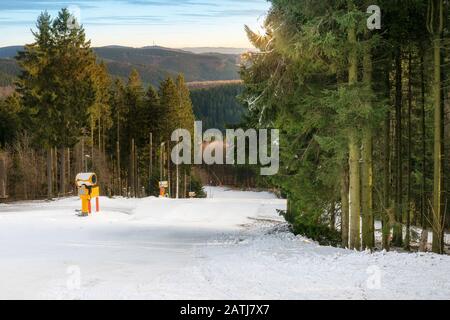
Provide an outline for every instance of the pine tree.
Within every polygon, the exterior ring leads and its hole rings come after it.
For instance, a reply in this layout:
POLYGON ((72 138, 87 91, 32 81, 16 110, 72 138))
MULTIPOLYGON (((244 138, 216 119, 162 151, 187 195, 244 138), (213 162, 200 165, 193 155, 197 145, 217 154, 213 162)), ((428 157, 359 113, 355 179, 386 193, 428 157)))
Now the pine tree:
MULTIPOLYGON (((95 103, 88 108, 89 117, 89 121, 91 128, 91 132, 97 130, 97 134, 93 134, 94 140, 97 139, 98 150, 103 153, 105 152, 106 142, 105 132, 111 128, 112 124, 112 115, 110 103, 110 94, 109 89, 111 85, 106 65, 103 62, 93 67, 93 75, 95 95, 95 103)), ((95 141, 91 142, 95 145, 95 141)))
POLYGON ((163 116, 161 120, 162 127, 162 131, 161 135, 162 139, 162 142, 166 141, 170 141, 171 136, 172 132, 181 127, 182 124, 180 116, 181 112, 181 101, 180 92, 172 78, 168 78, 163 82, 161 84, 159 93, 160 99, 160 103, 163 116))
MULTIPOLYGON (((67 9, 62 9, 53 22, 49 14, 45 12, 39 16, 37 24, 37 31, 33 32, 35 39, 34 43, 25 47, 25 51, 18 54, 17 60, 23 70, 18 82, 18 90, 22 97, 23 105, 33 117, 33 132, 36 143, 50 150, 54 146, 61 150, 60 193, 64 194, 66 185, 65 160, 66 149, 76 144, 83 130, 87 125, 87 110, 95 101, 94 77, 95 73, 93 69, 96 63, 96 59, 85 36, 83 28, 68 24, 73 19, 67 9)), ((51 161, 48 161, 48 172, 50 173, 51 161)), ((48 185, 53 185, 49 175, 48 185)))
POLYGON ((193 136, 194 127, 194 123, 195 119, 193 111, 193 105, 190 97, 190 93, 189 89, 186 85, 185 81, 184 76, 180 74, 176 80, 176 84, 179 95, 180 103, 180 109, 178 113, 180 120, 180 128, 188 130, 191 134, 193 136))
POLYGON ((27 126, 29 115, 27 115, 21 103, 21 99, 17 94, 13 94, 4 100, 0 100, 0 149, 8 144, 12 144, 20 133, 27 129, 27 126))

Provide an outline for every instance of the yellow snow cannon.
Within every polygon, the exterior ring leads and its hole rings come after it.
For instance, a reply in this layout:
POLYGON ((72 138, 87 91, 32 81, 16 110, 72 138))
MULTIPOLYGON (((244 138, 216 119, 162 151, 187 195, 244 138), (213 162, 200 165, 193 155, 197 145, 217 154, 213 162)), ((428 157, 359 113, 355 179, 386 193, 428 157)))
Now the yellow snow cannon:
POLYGON ((82 202, 82 215, 87 216, 92 213, 91 200, 94 199, 96 200, 96 212, 100 211, 99 203, 100 189, 98 185, 98 181, 96 173, 79 173, 76 177, 76 185, 78 189, 78 194, 82 202))

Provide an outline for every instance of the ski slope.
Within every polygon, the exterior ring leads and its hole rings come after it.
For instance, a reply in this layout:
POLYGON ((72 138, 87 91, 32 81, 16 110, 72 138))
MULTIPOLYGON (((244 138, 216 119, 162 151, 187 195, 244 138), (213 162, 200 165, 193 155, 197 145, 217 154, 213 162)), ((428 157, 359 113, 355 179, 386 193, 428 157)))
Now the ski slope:
POLYGON ((276 210, 285 208, 287 203, 268 193, 244 192, 208 187, 209 199, 175 200, 151 198, 139 199, 101 199, 102 212, 86 218, 78 217, 76 210, 81 206, 77 197, 50 202, 38 201, 0 205, 0 299, 431 299, 450 299, 450 257, 430 254, 375 253, 361 253, 329 247, 321 247, 305 238, 292 236, 276 210))

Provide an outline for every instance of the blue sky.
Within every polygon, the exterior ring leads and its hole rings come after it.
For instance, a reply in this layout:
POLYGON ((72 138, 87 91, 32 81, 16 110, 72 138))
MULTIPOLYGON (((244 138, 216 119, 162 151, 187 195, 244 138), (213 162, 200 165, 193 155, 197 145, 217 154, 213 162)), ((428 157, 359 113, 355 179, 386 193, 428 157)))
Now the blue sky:
POLYGON ((267 0, 76 0, 70 1, 48 0, 0 0, 0 46, 5 46, 29 43, 33 40, 30 29, 34 27, 36 19, 40 12, 47 10, 53 17, 61 7, 67 7, 78 16, 94 46, 119 45, 138 47, 156 44, 162 46, 179 48, 180 47, 216 46, 227 47, 250 47, 243 30, 246 24, 258 30, 269 7, 267 0))

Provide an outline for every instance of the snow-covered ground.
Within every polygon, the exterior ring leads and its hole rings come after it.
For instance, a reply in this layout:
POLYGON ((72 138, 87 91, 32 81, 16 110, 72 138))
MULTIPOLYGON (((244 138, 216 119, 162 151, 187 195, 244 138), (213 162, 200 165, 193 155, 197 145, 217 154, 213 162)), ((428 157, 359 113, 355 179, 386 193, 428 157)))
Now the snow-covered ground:
POLYGON ((73 198, 50 202, 26 202, 0 206, 0 299, 252 299, 450 299, 450 257, 430 254, 380 253, 370 254, 320 246, 306 239, 291 235, 276 210, 285 208, 286 204, 269 193, 243 192, 207 187, 209 199, 175 200, 150 198, 142 199, 101 199, 102 212, 86 218, 78 217, 76 211, 80 207, 79 199, 73 198))

